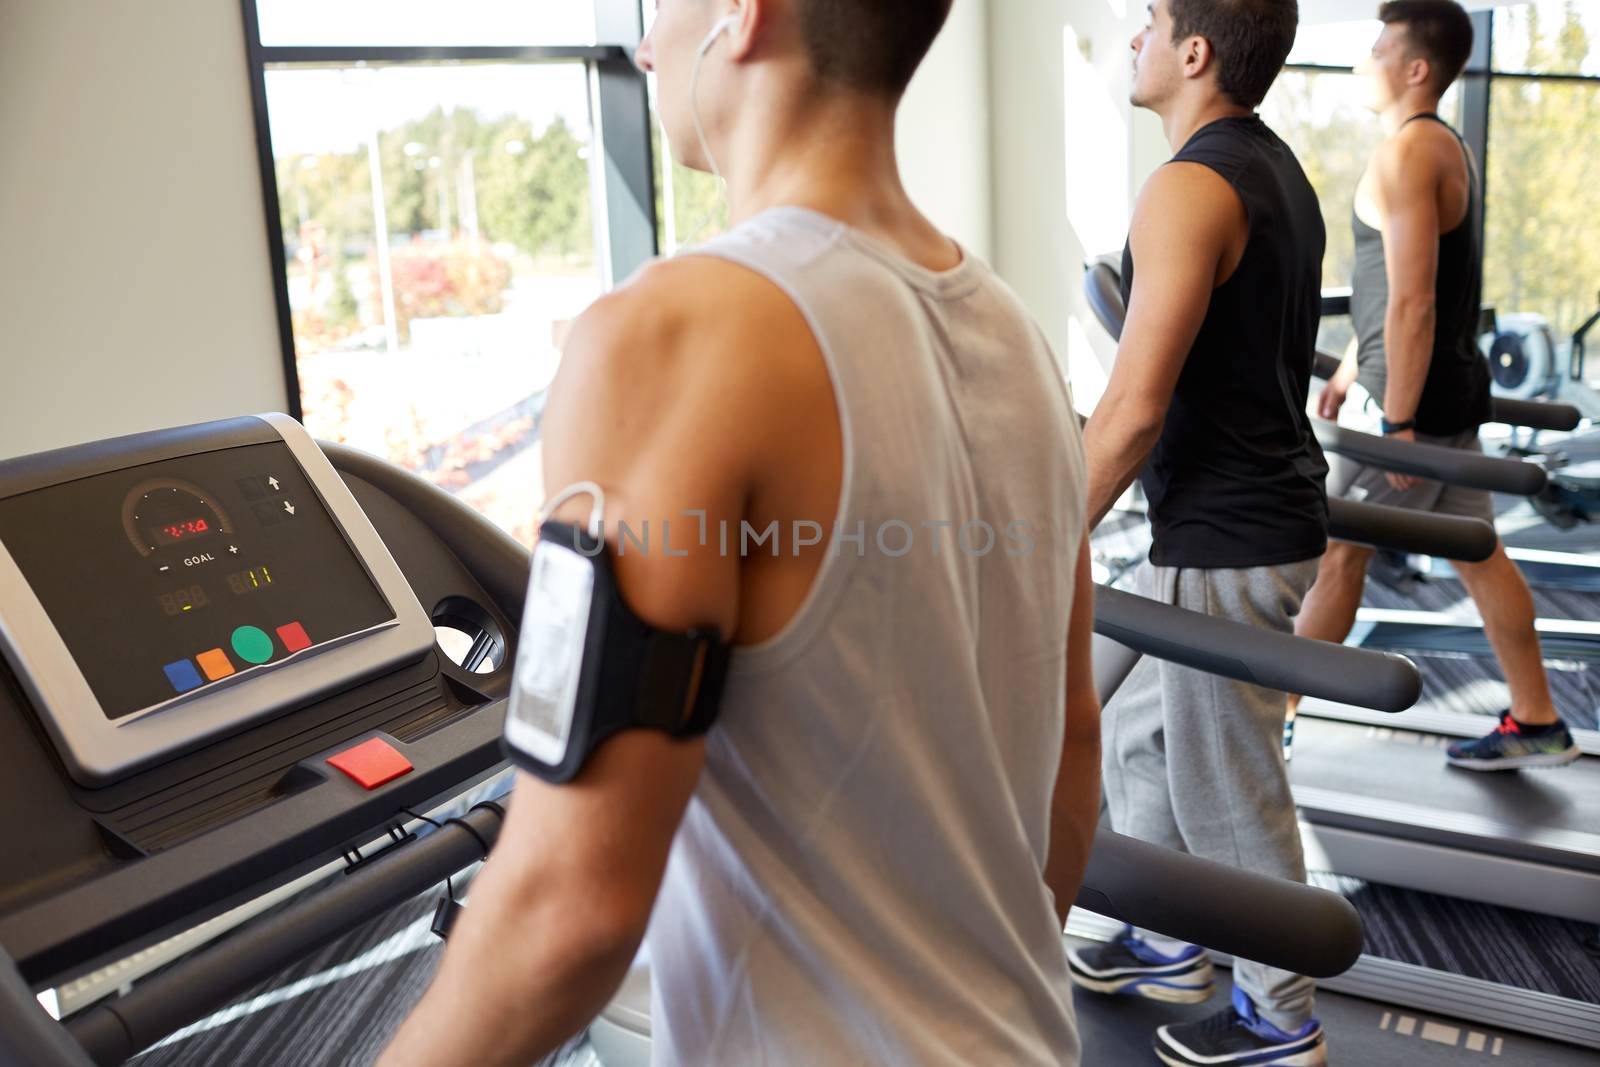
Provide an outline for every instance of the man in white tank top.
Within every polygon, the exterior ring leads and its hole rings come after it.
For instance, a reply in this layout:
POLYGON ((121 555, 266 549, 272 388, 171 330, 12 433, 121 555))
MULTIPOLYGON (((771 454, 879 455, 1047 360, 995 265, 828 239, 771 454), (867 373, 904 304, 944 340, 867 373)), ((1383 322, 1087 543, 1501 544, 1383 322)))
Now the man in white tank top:
MULTIPOLYGON (((630 731, 602 745, 573 785, 554 789, 523 775, 494 856, 479 877, 432 986, 381 1062, 527 1066, 582 1029, 615 991, 647 930, 655 974, 654 1055, 657 1064, 1076 1064, 1080 1057, 1061 931, 1086 861, 1099 806, 1098 712, 1089 663, 1091 610, 1082 443, 1067 389, 1038 330, 1010 290, 915 211, 900 182, 893 150, 897 102, 948 13, 948 0, 663 0, 637 61, 658 77, 660 114, 683 162, 726 175, 733 230, 695 253, 652 265, 586 312, 572 334, 544 423, 545 485, 601 484, 613 551, 623 522, 650 544, 616 552, 621 590, 643 620, 672 632, 715 621, 736 645, 718 724, 701 743, 630 731)), ((561 516, 584 518, 587 500, 561 516)))

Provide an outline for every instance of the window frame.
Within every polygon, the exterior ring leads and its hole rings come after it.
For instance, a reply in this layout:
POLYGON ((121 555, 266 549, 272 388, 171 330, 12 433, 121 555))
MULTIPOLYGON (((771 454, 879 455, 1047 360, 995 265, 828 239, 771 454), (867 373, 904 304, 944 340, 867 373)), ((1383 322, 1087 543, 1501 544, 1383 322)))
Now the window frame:
POLYGON ((638 0, 595 0, 596 39, 602 43, 588 45, 491 46, 265 46, 261 42, 257 0, 240 0, 263 206, 286 391, 287 413, 300 422, 304 417, 288 286, 286 247, 282 226, 265 77, 268 66, 381 66, 510 62, 527 64, 583 61, 589 78, 591 109, 598 146, 591 172, 595 197, 596 245, 603 285, 610 287, 658 253, 653 150, 647 84, 631 55, 643 37, 643 16, 638 0))

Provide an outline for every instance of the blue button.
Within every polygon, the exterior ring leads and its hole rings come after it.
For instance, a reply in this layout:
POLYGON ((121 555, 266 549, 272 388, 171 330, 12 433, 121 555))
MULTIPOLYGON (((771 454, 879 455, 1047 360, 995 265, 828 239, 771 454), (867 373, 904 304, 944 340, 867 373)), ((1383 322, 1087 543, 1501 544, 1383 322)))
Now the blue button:
POLYGON ((166 665, 164 670, 169 680, 177 692, 183 693, 203 685, 203 680, 190 660, 186 659, 166 665))

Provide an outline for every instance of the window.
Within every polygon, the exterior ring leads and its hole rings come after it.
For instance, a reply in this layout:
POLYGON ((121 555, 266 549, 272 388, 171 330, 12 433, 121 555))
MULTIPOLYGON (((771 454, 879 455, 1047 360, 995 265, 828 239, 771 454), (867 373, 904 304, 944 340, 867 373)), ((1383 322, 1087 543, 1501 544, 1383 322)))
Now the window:
POLYGON ((1595 309, 1600 282, 1600 205, 1594 194, 1594 176, 1600 172, 1600 0, 1543 2, 1495 10, 1493 48, 1496 69, 1491 78, 1486 231, 1485 300, 1502 313, 1535 313, 1549 322, 1558 340, 1569 335, 1595 309), (1506 72, 1535 71, 1533 76, 1506 72))
MULTIPOLYGON (((271 183, 269 230, 282 253, 279 300, 293 405, 312 435, 362 447, 430 479, 529 544, 544 492, 538 435, 545 400, 569 325, 615 276, 627 274, 655 248, 654 219, 642 217, 633 197, 607 195, 615 181, 646 191, 651 180, 648 150, 619 153, 598 137, 600 108, 618 131, 647 128, 643 80, 620 47, 595 47, 596 2, 465 0, 445 9, 425 0, 353 0, 333 8, 310 0, 259 0, 260 39, 253 45, 266 179, 271 183)), ((627 7, 637 0, 597 0, 627 7)))
POLYGON ((384 46, 449 47, 492 45, 557 45, 594 44, 596 0, 454 0, 449 5, 433 0, 318 0, 257 0, 262 46, 384 46))
POLYGON ((1533 2, 1496 8, 1493 15, 1492 66, 1497 74, 1527 73, 1580 75, 1600 77, 1600 0, 1537 0, 1533 2))
POLYGON ((268 69, 267 82, 303 419, 314 436, 348 443, 386 457, 444 485, 511 530, 532 517, 542 494, 536 428, 545 391, 555 373, 564 329, 602 291, 594 247, 588 160, 592 152, 585 69, 580 65, 268 69))

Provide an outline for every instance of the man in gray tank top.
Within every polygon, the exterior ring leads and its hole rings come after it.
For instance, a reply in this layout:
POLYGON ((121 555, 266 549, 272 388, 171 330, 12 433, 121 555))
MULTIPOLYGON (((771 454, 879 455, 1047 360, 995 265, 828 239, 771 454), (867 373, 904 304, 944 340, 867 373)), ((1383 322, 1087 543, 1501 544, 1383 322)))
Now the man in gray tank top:
MULTIPOLYGON (((1353 219, 1357 253, 1351 307, 1360 345, 1321 393, 1319 414, 1355 429, 1441 446, 1481 452, 1478 430, 1490 412, 1490 374, 1477 345, 1482 266, 1476 223, 1483 185, 1465 142, 1437 115, 1441 97, 1466 66, 1474 33, 1467 11, 1451 0, 1391 0, 1378 10, 1384 28, 1360 69, 1386 134, 1355 192, 1353 219)), ((1451 744, 1445 758, 1454 766, 1484 772, 1573 764, 1582 754, 1553 703, 1535 623, 1535 604, 1521 571, 1498 544, 1492 557, 1479 563, 1457 562, 1454 568, 1482 617, 1487 637, 1505 676, 1512 700, 1495 730, 1478 740, 1451 744)), ((1329 477, 1329 491, 1353 499, 1495 522, 1490 493, 1413 478, 1338 459, 1329 477)), ((1329 548, 1296 627, 1300 636, 1342 642, 1355 622, 1373 549, 1337 542, 1329 548)))
MULTIPOLYGON (((653 1060, 658 1064, 1073 1065, 1080 1059, 1062 930, 1086 861, 1099 806, 1098 712, 1088 654, 1092 620, 1082 444, 1067 388, 1036 326, 1007 287, 915 211, 899 180, 893 148, 897 102, 948 13, 949 0, 663 0, 637 62, 657 76, 662 121, 681 160, 726 177, 733 230, 692 254, 652 265, 585 313, 573 331, 544 421, 545 485, 600 484, 621 591, 639 617, 669 632, 715 624, 735 645, 719 721, 704 741, 676 743, 642 730, 615 735, 567 788, 520 778, 501 838, 453 932, 436 980, 382 1063, 527 1067, 579 1031, 613 995, 646 932, 655 979, 653 1060)), ((589 501, 557 516, 583 521, 589 501)))

